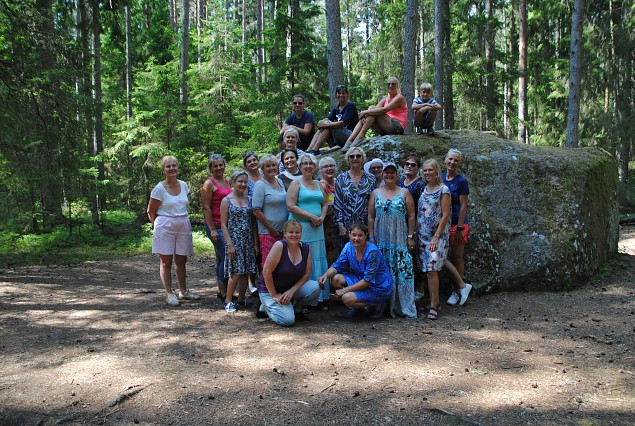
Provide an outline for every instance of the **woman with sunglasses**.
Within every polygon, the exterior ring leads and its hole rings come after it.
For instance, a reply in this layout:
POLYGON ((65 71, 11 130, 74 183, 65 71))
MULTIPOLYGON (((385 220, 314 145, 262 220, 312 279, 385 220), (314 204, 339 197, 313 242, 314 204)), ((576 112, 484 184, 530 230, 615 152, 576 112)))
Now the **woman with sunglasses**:
POLYGON ((370 108, 359 113, 359 121, 343 148, 344 152, 349 148, 358 144, 365 136, 367 131, 372 128, 378 135, 399 135, 403 134, 405 129, 408 115, 408 109, 406 99, 399 91, 399 80, 395 77, 389 77, 387 83, 388 95, 384 98, 375 106, 371 106, 370 108))
POLYGON ((382 252, 392 276, 393 289, 389 304, 389 311, 392 317, 398 315, 413 319, 417 317, 415 303, 413 266, 411 253, 415 247, 414 233, 416 228, 415 209, 412 197, 409 191, 397 186, 398 174, 396 165, 391 162, 386 162, 383 167, 383 186, 374 190, 370 197, 368 211, 368 224, 371 242, 377 245, 382 252))
POLYGON ((334 210, 335 214, 335 221, 338 227, 342 247, 346 241, 350 231, 350 227, 353 223, 358 222, 366 223, 368 215, 368 203, 370 195, 375 188, 375 178, 372 174, 368 173, 363 170, 363 165, 366 160, 365 152, 360 147, 352 147, 347 151, 346 156, 349 166, 349 170, 342 173, 335 180, 334 210))
POLYGON ((397 185, 408 190, 413 198, 414 205, 417 206, 422 189, 425 187, 425 183, 419 175, 419 172, 422 164, 422 160, 420 156, 416 154, 411 154, 404 160, 403 173, 402 177, 399 181, 397 185))
POLYGON ((293 98, 292 103, 293 113, 288 116, 280 132, 281 136, 279 140, 279 150, 283 149, 282 138, 286 130, 292 128, 296 130, 299 134, 298 148, 305 150, 309 147, 314 134, 314 115, 309 111, 305 111, 304 96, 300 94, 296 94, 293 98))

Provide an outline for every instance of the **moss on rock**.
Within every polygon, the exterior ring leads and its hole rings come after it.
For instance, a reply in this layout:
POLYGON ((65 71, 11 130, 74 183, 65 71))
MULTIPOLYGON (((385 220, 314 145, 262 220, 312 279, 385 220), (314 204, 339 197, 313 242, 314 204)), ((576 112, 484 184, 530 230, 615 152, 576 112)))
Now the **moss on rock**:
MULTIPOLYGON (((360 146, 367 152, 368 158, 378 157, 401 165, 408 154, 415 152, 425 159, 432 158, 442 161, 449 148, 454 147, 463 153, 461 172, 469 181, 471 194, 468 213, 470 226, 469 242, 465 253, 466 277, 483 290, 567 290, 581 285, 598 272, 607 261, 617 253, 618 239, 617 167, 613 157, 601 148, 586 148, 570 149, 528 146, 477 131, 443 131, 434 136, 388 136, 370 139, 360 146)), ((341 166, 346 163, 342 153, 336 153, 341 166)))

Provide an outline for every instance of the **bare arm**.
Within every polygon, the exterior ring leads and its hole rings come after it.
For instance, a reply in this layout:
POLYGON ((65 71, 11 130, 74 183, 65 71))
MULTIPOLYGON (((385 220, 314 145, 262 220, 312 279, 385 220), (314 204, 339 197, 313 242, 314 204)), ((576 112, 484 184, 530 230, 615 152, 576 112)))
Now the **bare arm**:
MULTIPOLYGON (((405 199, 406 203, 407 217, 408 235, 414 235, 416 227, 416 219, 414 201, 412 196, 408 190, 402 188, 402 195, 405 199)), ((407 238, 407 245, 410 251, 415 248, 415 243, 414 238, 407 238)))
POLYGON ((221 225, 221 229, 223 233, 229 258, 233 261, 236 256, 235 248, 232 243, 228 228, 228 221, 229 203, 226 198, 223 198, 220 207, 221 225))
POLYGON ((436 231, 431 241, 430 246, 430 251, 436 251, 438 247, 438 242, 440 237, 445 229, 447 224, 450 219, 451 214, 451 198, 449 194, 443 194, 441 202, 442 216, 436 231))
POLYGON ((155 221, 157 216, 157 211, 159 207, 162 203, 161 201, 150 197, 147 208, 147 212, 149 219, 153 225, 155 221))
POLYGON ((287 192, 287 208, 289 212, 298 217, 306 219, 312 222, 319 219, 318 217, 305 210, 298 207, 297 202, 299 191, 300 185, 300 181, 294 180, 296 181, 292 181, 287 192))
POLYGON ((375 241, 374 230, 374 222, 376 214, 375 207, 375 199, 377 190, 376 189, 371 192, 368 204, 368 219, 367 217, 368 222, 369 238, 371 241, 375 241))
POLYGON ((220 239, 215 225, 214 224, 213 216, 211 206, 212 199, 217 188, 210 180, 206 180, 203 185, 201 192, 201 202, 203 206, 204 220, 210 230, 210 234, 213 242, 217 243, 220 239))

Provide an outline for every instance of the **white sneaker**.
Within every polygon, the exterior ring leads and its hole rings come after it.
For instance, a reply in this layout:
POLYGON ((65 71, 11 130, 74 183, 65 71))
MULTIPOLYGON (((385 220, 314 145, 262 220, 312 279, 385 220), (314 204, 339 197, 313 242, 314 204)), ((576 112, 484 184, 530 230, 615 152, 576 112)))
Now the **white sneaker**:
POLYGON ((225 309, 227 313, 233 313, 237 312, 236 306, 234 302, 228 302, 230 303, 225 303, 225 309))
POLYGON ((172 293, 168 295, 167 294, 166 301, 169 306, 177 306, 180 304, 178 299, 176 295, 172 293))
POLYGON ((192 300, 196 300, 200 299, 201 296, 199 294, 193 293, 188 290, 184 293, 183 293, 179 291, 179 294, 178 299, 180 300, 187 299, 192 300))
POLYGON ((460 296, 461 296, 459 304, 461 306, 463 306, 467 300, 470 293, 473 287, 471 284, 467 283, 465 287, 459 290, 460 296))
POLYGON ((449 305, 456 305, 460 300, 459 294, 456 291, 451 294, 446 303, 449 305))

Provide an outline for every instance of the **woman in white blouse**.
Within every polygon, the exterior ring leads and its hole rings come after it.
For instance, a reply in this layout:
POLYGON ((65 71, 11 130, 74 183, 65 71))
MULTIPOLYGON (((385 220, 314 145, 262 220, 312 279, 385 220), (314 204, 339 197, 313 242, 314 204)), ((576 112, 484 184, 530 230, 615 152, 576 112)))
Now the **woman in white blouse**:
POLYGON ((177 179, 178 171, 178 160, 172 156, 166 156, 160 161, 165 178, 155 186, 151 193, 147 209, 148 217, 154 226, 152 244, 152 252, 160 255, 160 277, 166 292, 166 301, 169 306, 179 306, 179 300, 188 299, 197 299, 201 297, 187 290, 186 283, 186 266, 187 256, 193 254, 192 228, 187 214, 189 188, 185 182, 177 179), (172 283, 171 268, 173 260, 176 265, 176 274, 179 286, 178 298, 172 291, 172 283))

